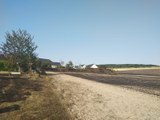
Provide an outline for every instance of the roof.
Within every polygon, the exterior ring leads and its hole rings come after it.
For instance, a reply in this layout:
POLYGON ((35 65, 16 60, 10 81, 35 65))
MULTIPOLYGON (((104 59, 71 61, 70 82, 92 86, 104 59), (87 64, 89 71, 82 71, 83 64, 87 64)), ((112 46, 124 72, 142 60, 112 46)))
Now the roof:
POLYGON ((80 65, 78 66, 80 67, 86 67, 86 65, 84 64, 80 65))
POLYGON ((53 61, 49 60, 51 59, 39 58, 40 62, 43 64, 53 64, 53 61))
POLYGON ((88 68, 89 68, 93 65, 95 64, 91 64, 86 66, 88 68))
POLYGON ((87 65, 86 68, 90 68, 94 65, 96 65, 98 67, 96 64, 89 64, 91 65, 87 65))
POLYGON ((40 60, 42 64, 48 64, 57 66, 61 66, 61 63, 59 62, 54 62, 49 59, 41 58, 38 59, 40 60))
POLYGON ((53 62, 52 65, 59 66, 61 66, 61 63, 59 62, 53 62))

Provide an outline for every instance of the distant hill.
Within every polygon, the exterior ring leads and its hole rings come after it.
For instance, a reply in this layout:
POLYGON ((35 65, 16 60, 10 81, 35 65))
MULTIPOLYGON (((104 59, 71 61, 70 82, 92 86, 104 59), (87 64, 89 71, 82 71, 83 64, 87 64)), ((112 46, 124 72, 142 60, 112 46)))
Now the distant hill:
POLYGON ((148 64, 99 64, 101 65, 97 65, 101 67, 114 68, 136 68, 149 67, 160 67, 160 66, 156 65, 148 64))

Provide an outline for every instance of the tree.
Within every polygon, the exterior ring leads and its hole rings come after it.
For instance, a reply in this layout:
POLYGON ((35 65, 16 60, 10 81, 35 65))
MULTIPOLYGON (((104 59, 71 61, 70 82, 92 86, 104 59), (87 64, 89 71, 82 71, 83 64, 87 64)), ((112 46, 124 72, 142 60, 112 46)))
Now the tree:
POLYGON ((18 29, 20 30, 14 31, 13 29, 11 33, 7 32, 5 37, 6 41, 1 44, 0 48, 7 59, 8 67, 12 69, 16 66, 17 70, 19 66, 20 69, 21 67, 21 71, 27 71, 31 70, 31 68, 34 63, 36 59, 36 55, 35 51, 37 47, 33 41, 33 37, 25 30, 24 30, 18 29))
POLYGON ((61 60, 60 63, 63 67, 65 63, 65 62, 61 60))
POLYGON ((74 66, 72 61, 70 61, 66 64, 66 68, 73 68, 74 66))
POLYGON ((6 62, 4 60, 0 60, 0 71, 5 71, 6 69, 6 62))

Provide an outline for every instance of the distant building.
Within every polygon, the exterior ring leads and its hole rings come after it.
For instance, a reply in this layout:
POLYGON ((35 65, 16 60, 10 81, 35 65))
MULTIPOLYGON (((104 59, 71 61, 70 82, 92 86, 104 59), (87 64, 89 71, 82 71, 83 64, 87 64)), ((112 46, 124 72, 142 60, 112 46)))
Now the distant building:
POLYGON ((57 68, 62 66, 60 62, 54 62, 49 59, 41 58, 39 58, 40 63, 41 61, 41 66, 44 66, 46 68, 57 68))
POLYGON ((99 67, 95 64, 90 64, 92 65, 87 65, 86 68, 97 69, 99 67))
POLYGON ((79 69, 81 67, 77 66, 74 66, 73 69, 79 69))
POLYGON ((82 69, 86 69, 86 65, 80 65, 79 68, 82 69))
POLYGON ((53 62, 51 66, 51 68, 58 68, 62 66, 60 62, 53 62))

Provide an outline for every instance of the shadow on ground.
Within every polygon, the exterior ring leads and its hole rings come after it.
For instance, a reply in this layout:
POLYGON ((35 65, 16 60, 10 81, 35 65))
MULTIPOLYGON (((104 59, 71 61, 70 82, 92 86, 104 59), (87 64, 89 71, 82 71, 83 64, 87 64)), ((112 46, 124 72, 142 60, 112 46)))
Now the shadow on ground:
POLYGON ((18 105, 10 105, 12 106, 5 107, 0 109, 0 115, 2 113, 11 112, 16 110, 20 110, 20 106, 18 105))

